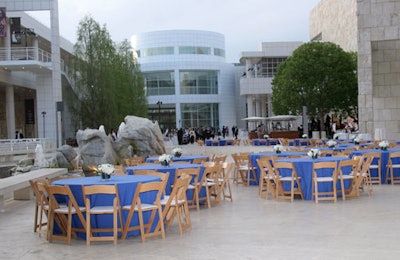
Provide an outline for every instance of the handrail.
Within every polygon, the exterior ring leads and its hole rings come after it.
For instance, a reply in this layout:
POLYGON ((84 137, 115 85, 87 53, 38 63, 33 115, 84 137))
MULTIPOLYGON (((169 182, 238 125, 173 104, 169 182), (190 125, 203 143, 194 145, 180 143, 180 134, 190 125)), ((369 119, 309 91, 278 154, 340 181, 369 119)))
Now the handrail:
POLYGON ((23 139, 0 139, 0 155, 5 155, 21 153, 34 153, 38 144, 42 145, 44 152, 50 152, 54 151, 55 143, 49 139, 43 138, 27 138, 23 139))

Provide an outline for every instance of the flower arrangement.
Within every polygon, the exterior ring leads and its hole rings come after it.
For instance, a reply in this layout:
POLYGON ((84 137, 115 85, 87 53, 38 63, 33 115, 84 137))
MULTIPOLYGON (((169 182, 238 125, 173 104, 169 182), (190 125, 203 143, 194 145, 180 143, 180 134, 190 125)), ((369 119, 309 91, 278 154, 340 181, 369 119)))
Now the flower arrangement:
POLYGON ((283 150, 283 146, 281 145, 275 145, 273 148, 276 153, 281 153, 283 150))
POLYGON ((307 134, 303 134, 302 137, 303 138, 308 138, 308 135, 307 134))
POLYGON ((108 164, 108 163, 106 164, 102 164, 98 165, 97 170, 96 168, 96 173, 101 176, 102 179, 110 179, 111 175, 113 175, 115 170, 114 166, 112 164, 108 164))
POLYGON ((183 153, 183 149, 179 147, 176 147, 178 148, 174 148, 172 151, 172 154, 176 157, 180 157, 183 153))
POLYGON ((168 154, 162 154, 158 159, 161 164, 165 166, 168 166, 171 160, 172 160, 172 156, 168 154))
POLYGON ((384 140, 380 142, 379 142, 378 146, 379 146, 381 150, 387 150, 387 149, 389 146, 389 142, 385 140, 384 140))
POLYGON ((269 134, 268 136, 267 134, 263 136, 264 139, 268 139, 269 138, 269 134))
POLYGON ((333 140, 328 140, 330 141, 327 141, 326 145, 327 143, 328 147, 333 148, 335 145, 336 147, 337 142, 333 140))
POLYGON ((319 158, 317 157, 322 153, 318 150, 320 149, 318 149, 312 148, 314 149, 310 149, 310 150, 307 154, 310 158, 315 159, 319 158))
POLYGON ((353 140, 355 144, 359 145, 358 144, 360 143, 361 139, 362 138, 357 137, 355 138, 353 139, 355 140, 353 140))

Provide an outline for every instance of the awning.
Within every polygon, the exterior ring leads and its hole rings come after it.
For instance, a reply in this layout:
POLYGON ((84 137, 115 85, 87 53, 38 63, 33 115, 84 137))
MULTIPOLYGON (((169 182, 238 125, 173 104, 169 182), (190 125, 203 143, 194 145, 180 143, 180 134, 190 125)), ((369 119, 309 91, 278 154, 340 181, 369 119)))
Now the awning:
POLYGON ((293 115, 277 115, 279 116, 274 116, 266 118, 266 120, 271 121, 287 121, 296 120, 300 117, 299 116, 293 115))
POLYGON ((265 117, 257 117, 253 116, 255 117, 249 117, 241 119, 241 120, 250 121, 255 121, 266 120, 269 118, 265 117))

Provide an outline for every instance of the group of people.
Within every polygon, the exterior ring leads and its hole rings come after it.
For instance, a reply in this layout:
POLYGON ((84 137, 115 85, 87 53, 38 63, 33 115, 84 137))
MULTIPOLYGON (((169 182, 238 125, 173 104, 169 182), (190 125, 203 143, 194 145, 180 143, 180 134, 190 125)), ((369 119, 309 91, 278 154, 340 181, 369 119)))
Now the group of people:
MULTIPOLYGON (((229 137, 230 132, 228 126, 223 126, 221 131, 221 128, 208 127, 188 128, 184 129, 184 128, 175 129, 175 133, 174 131, 171 132, 168 128, 164 132, 164 136, 169 137, 172 135, 176 134, 179 145, 185 144, 192 143, 192 144, 198 140, 214 139, 225 138, 229 137)), ((237 126, 232 126, 231 131, 231 136, 237 140, 239 131, 237 126)))

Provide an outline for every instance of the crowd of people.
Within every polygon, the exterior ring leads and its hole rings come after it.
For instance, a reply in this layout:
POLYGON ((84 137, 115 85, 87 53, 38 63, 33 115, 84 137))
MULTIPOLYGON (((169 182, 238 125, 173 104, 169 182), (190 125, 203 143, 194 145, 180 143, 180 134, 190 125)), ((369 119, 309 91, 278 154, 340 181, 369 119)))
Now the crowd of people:
POLYGON ((208 127, 186 128, 180 128, 173 131, 167 129, 163 132, 165 137, 169 137, 176 136, 179 145, 185 144, 192 143, 192 144, 198 140, 217 139, 223 139, 228 138, 237 139, 238 137, 239 130, 237 126, 233 126, 230 130, 228 126, 223 126, 222 128, 208 127))

